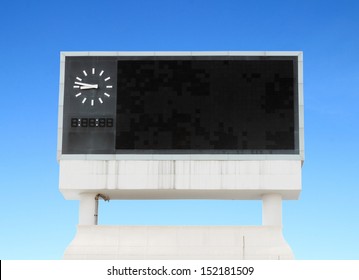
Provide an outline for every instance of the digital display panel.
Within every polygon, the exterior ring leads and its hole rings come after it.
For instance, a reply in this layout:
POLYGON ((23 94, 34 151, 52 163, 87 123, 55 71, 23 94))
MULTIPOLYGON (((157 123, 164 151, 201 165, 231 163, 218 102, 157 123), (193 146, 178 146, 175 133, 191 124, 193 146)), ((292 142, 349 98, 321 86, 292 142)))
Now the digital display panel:
POLYGON ((117 99, 116 150, 121 152, 188 153, 194 152, 215 153, 294 153, 296 149, 295 130, 297 129, 296 108, 297 91, 295 78, 297 63, 293 58, 245 57, 229 58, 217 57, 185 58, 158 57, 160 58, 140 58, 133 60, 120 60, 118 64, 117 99))
POLYGON ((66 56, 64 71, 64 94, 62 140, 62 154, 249 154, 299 154, 298 56, 244 56, 240 55, 228 56, 205 55, 173 56, 136 56, 127 55, 123 56, 66 56))

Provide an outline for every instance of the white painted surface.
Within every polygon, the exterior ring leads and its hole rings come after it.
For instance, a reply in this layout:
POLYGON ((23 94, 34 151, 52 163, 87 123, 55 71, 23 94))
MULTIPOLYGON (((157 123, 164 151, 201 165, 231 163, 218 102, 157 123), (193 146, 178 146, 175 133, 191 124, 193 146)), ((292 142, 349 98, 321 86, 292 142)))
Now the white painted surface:
POLYGON ((172 160, 164 161, 119 161, 113 160, 109 161, 93 160, 60 160, 60 190, 66 199, 79 199, 81 193, 91 193, 95 195, 100 192, 108 196, 112 199, 174 199, 189 198, 228 199, 262 199, 262 195, 273 193, 279 194, 285 199, 298 199, 301 189, 301 161, 176 161, 172 160))
POLYGON ((258 226, 79 226, 74 239, 66 250, 64 259, 93 259, 97 260, 104 259, 161 259, 165 260, 176 259, 202 259, 236 259, 240 260, 293 259, 294 255, 282 235, 282 227, 258 226))
POLYGON ((94 225, 96 224, 96 220, 94 215, 96 211, 95 207, 96 207, 95 195, 91 194, 83 194, 80 196, 79 213, 79 225, 94 225))
POLYGON ((282 226, 282 197, 280 194, 276 194, 272 193, 274 194, 266 194, 262 196, 262 225, 265 226, 282 226))

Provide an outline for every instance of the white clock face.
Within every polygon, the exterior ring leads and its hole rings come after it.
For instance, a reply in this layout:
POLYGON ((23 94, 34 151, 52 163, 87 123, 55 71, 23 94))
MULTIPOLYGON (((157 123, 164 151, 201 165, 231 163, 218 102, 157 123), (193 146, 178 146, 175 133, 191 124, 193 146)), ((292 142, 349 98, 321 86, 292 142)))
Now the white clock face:
POLYGON ((89 106, 93 107, 104 103, 110 99, 113 92, 113 85, 112 81, 113 79, 104 69, 99 68, 91 67, 93 68, 84 69, 74 78, 73 87, 74 91, 74 95, 76 99, 85 106, 89 106))

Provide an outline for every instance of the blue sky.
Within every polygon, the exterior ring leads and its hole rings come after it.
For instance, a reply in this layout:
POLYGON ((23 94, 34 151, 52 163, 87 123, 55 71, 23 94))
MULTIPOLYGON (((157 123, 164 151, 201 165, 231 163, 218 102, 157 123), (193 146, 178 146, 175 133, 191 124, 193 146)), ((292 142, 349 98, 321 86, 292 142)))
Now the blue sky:
MULTIPOLYGON (((234 51, 255 50, 300 50, 304 52, 305 141, 305 162, 303 168, 303 190, 299 201, 284 201, 283 206, 284 235, 298 259, 359 259, 359 181, 358 177, 359 109, 359 55, 359 3, 355 1, 291 1, 192 0, 172 1, 168 0, 136 1, 113 0, 91 1, 13 1, 2 1, 0 12, 0 120, 1 126, 0 149, 0 259, 61 259, 65 249, 74 236, 77 222, 78 201, 65 201, 58 189, 58 164, 56 160, 57 116, 60 51, 165 51, 230 50, 234 51)), ((257 225, 261 223, 261 203, 257 201, 122 201, 100 202, 100 224, 172 224, 257 225)))

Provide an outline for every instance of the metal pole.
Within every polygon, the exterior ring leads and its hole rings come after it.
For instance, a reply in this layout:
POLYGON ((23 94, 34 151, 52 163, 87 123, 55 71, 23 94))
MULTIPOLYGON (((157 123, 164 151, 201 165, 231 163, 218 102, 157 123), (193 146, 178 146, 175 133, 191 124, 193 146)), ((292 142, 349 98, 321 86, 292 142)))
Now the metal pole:
POLYGON ((109 201, 109 196, 104 195, 100 193, 95 196, 95 206, 94 221, 94 225, 98 225, 98 214, 99 202, 99 198, 101 198, 105 201, 109 201))

